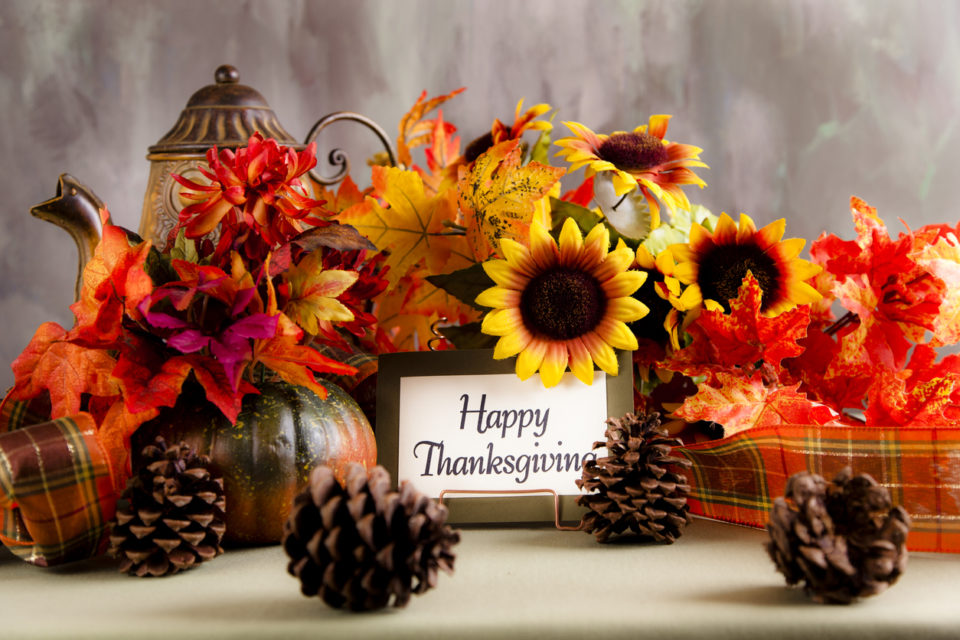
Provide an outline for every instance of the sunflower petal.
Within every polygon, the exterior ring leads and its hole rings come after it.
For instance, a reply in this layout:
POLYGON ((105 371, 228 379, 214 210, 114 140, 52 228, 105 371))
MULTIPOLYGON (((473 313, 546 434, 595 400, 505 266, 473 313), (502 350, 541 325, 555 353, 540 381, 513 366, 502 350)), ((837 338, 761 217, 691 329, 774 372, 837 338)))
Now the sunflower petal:
POLYGON ((639 270, 629 270, 615 275, 602 283, 602 288, 609 298, 618 298, 632 295, 646 282, 648 275, 645 271, 639 270))
POLYGON ((559 250, 556 243, 550 235, 547 229, 541 224, 537 223, 533 223, 530 227, 529 237, 531 258, 540 269, 544 269, 556 264, 559 257, 559 250))
POLYGON ((638 344, 636 336, 625 323, 608 316, 601 321, 593 331, 611 347, 623 350, 632 351, 638 349, 638 344))
POLYGON ((596 332, 589 332, 581 338, 591 357, 598 367, 610 375, 618 376, 618 363, 614 349, 602 339, 598 336, 596 332))
POLYGON ((556 386, 561 381, 567 367, 568 355, 567 349, 564 343, 560 342, 550 342, 548 346, 542 362, 540 366, 540 375, 543 385, 547 388, 556 386))
POLYGON ((511 266, 506 260, 491 259, 484 262, 482 266, 485 272, 498 286, 513 289, 522 290, 530 278, 522 274, 511 266))
POLYGON ((519 290, 496 286, 487 289, 481 292, 475 299, 475 303, 481 306, 503 309, 519 306, 521 294, 519 290))
POLYGON ((496 344, 493 355, 494 359, 503 359, 511 357, 518 354, 529 344, 532 339, 532 334, 524 328, 519 329, 500 338, 496 344))
POLYGON ((644 317, 649 313, 649 309, 646 305, 635 298, 627 296, 625 297, 620 297, 609 300, 605 317, 623 322, 634 322, 644 317))
POLYGON ((584 240, 578 225, 573 218, 567 218, 562 227, 559 238, 559 255, 561 264, 569 264, 573 263, 582 251, 584 244, 584 240))
POLYGON ((534 339, 518 354, 516 365, 516 373, 521 380, 525 380, 532 376, 540 367, 546 353, 548 345, 547 341, 540 339, 534 339))
POLYGON ((576 338, 569 341, 567 345, 569 353, 569 366, 572 373, 580 380, 586 384, 592 385, 594 377, 594 370, 593 361, 588 350, 581 339, 576 338))
POLYGON ((481 326, 481 332, 488 335, 499 336, 505 336, 523 327, 522 317, 518 308, 507 308, 505 309, 496 309, 489 312, 484 316, 481 326))

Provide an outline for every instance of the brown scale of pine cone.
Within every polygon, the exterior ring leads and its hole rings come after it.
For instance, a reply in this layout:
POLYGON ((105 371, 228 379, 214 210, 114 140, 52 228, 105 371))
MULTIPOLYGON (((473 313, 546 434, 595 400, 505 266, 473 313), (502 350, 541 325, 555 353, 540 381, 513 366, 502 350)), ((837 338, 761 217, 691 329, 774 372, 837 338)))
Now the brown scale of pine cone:
POLYGON ((368 471, 358 464, 352 464, 347 471, 344 485, 340 484, 329 467, 322 465, 312 471, 309 486, 295 499, 291 513, 284 527, 283 545, 289 557, 288 572, 301 580, 301 592, 307 596, 317 595, 330 606, 358 611, 406 605, 412 594, 420 594, 437 585, 438 569, 452 575, 455 556, 451 549, 459 540, 459 533, 446 525, 447 508, 413 489, 409 482, 403 482, 397 491, 392 491, 389 473, 380 465, 368 471))
POLYGON ((222 479, 210 477, 208 456, 199 456, 185 443, 168 447, 162 437, 158 437, 155 443, 143 449, 144 464, 131 479, 123 495, 128 501, 128 505, 118 510, 110 538, 109 555, 120 559, 120 571, 143 577, 173 574, 214 558, 224 552, 220 545, 225 529, 224 516, 225 502, 222 479))
POLYGON ((594 449, 606 447, 608 455, 585 463, 581 480, 577 480, 577 486, 591 493, 579 496, 577 503, 590 509, 582 518, 581 526, 584 531, 594 534, 599 542, 606 542, 611 535, 630 531, 643 537, 666 543, 673 543, 691 520, 687 498, 690 489, 686 477, 675 470, 691 467, 690 460, 670 456, 671 450, 682 443, 678 439, 669 437, 661 426, 658 412, 642 417, 629 412, 621 418, 607 419, 606 441, 594 443, 594 449))
POLYGON ((770 538, 764 547, 790 586, 802 583, 807 593, 817 602, 846 604, 860 598, 880 593, 894 583, 905 569, 907 560, 906 540, 911 520, 903 507, 893 507, 888 491, 866 474, 854 476, 848 466, 829 484, 819 475, 803 472, 790 476, 784 496, 775 500, 767 528, 770 538))

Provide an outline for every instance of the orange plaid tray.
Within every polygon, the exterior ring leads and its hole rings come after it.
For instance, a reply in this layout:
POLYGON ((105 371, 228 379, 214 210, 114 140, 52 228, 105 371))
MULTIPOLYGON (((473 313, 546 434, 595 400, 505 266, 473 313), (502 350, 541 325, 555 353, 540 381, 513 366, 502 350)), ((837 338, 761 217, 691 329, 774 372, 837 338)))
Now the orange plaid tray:
POLYGON ((691 473, 692 491, 690 501, 692 512, 706 517, 759 527, 765 526, 774 499, 784 494, 786 480, 794 473, 806 470, 819 474, 829 480, 845 466, 851 466, 855 473, 867 473, 889 490, 894 504, 902 505, 914 520, 907 547, 915 551, 960 552, 960 426, 871 428, 833 426, 792 425, 750 429, 721 440, 678 448, 677 452, 693 462, 691 473))

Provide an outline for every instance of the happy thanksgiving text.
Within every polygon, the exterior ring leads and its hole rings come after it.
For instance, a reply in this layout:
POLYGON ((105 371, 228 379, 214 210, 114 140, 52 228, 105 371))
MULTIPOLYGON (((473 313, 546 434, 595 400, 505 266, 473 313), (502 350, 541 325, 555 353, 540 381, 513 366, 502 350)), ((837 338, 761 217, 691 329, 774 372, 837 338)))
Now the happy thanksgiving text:
POLYGON ((517 484, 525 484, 532 474, 579 472, 586 461, 597 459, 593 452, 573 452, 563 449, 563 440, 556 440, 556 448, 545 443, 554 441, 548 437, 550 408, 506 408, 489 406, 486 392, 477 400, 466 393, 460 396, 459 414, 453 423, 460 431, 473 430, 481 437, 481 452, 466 456, 462 451, 450 451, 443 440, 421 440, 413 446, 413 455, 422 465, 421 476, 468 476, 501 475, 513 476, 517 484), (527 452, 498 454, 496 443, 513 437, 530 443, 531 450, 527 452))

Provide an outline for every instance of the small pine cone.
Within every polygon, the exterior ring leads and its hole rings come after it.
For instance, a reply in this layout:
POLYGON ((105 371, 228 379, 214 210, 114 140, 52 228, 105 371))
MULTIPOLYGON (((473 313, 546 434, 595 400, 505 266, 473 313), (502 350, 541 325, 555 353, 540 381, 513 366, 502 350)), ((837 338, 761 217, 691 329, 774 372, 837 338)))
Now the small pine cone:
POLYGON ((577 480, 577 486, 590 492, 579 497, 577 503, 589 509, 580 523, 584 531, 594 534, 599 542, 604 542, 613 534, 621 534, 628 530, 659 542, 672 543, 682 534, 682 530, 691 520, 687 498, 690 489, 686 477, 672 469, 691 467, 690 460, 669 455, 673 447, 681 444, 680 440, 669 437, 661 426, 658 412, 641 417, 629 412, 621 418, 607 419, 606 442, 595 442, 594 449, 606 447, 608 456, 584 463, 582 479, 577 480))
POLYGON ((351 464, 347 471, 344 485, 340 484, 329 467, 320 465, 312 472, 308 488, 295 499, 291 513, 284 527, 283 545, 289 557, 288 572, 301 580, 301 592, 307 596, 317 595, 331 607, 362 611, 390 606, 403 607, 408 603, 411 593, 420 594, 437 585, 438 568, 452 575, 455 557, 451 547, 461 539, 459 533, 446 525, 447 508, 413 489, 409 482, 402 482, 398 491, 392 491, 389 473, 380 465, 368 471, 358 464, 351 464))
POLYGON ((790 586, 801 583, 813 600, 823 603, 849 603, 859 598, 878 594, 894 583, 905 569, 907 560, 906 540, 911 520, 903 507, 893 507, 888 491, 866 474, 854 476, 848 466, 829 485, 821 476, 805 472, 794 474, 787 482, 786 495, 775 500, 767 528, 771 539, 765 545, 768 553, 790 586))
POLYGON ((144 464, 131 479, 123 495, 129 505, 118 510, 110 539, 109 555, 120 559, 120 571, 139 576, 174 574, 224 553, 220 545, 225 529, 224 511, 225 503, 222 478, 212 478, 208 468, 210 461, 209 456, 199 456, 185 443, 168 447, 162 437, 157 437, 155 443, 143 449, 144 464))

